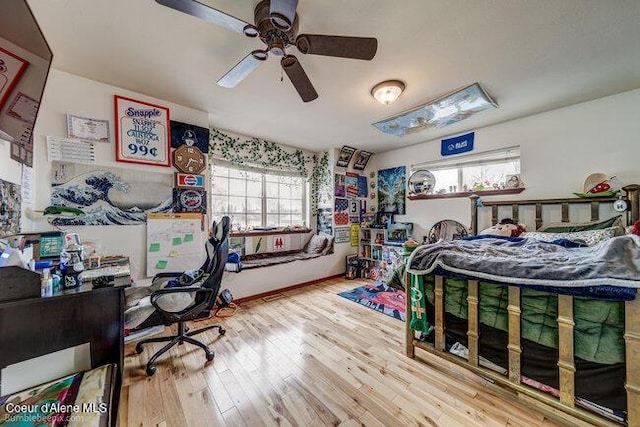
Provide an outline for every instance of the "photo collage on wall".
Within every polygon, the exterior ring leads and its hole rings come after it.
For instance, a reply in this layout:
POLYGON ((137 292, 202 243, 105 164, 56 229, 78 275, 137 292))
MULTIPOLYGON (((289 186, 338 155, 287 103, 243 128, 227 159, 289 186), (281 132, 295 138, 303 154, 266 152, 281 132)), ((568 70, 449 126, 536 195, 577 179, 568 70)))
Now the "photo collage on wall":
POLYGON ((361 173, 372 154, 367 152, 358 151, 352 147, 344 146, 341 151, 336 166, 345 168, 349 167, 351 160, 355 158, 353 169, 342 172, 338 172, 334 174, 334 192, 335 202, 333 206, 334 210, 333 218, 333 222, 336 227, 336 236, 339 234, 343 238, 335 240, 338 243, 350 241, 351 225, 360 225, 367 213, 367 203, 369 187, 368 182, 368 177, 361 173))

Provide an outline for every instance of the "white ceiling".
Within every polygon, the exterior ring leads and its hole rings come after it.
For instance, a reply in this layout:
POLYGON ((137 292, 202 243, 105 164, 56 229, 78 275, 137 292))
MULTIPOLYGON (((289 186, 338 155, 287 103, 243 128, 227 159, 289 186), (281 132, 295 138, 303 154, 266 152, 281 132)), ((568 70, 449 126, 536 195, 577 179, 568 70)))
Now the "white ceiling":
MULTIPOLYGON (((146 0, 28 0, 54 53, 54 68, 208 112, 215 127, 317 151, 346 144, 376 153, 640 87, 640 0, 347 0, 299 0, 300 33, 370 36, 378 38, 378 53, 372 62, 301 54, 292 46, 288 52, 297 55, 320 96, 315 102, 303 103, 285 74, 282 83, 278 57, 272 57, 232 90, 219 87, 214 82, 252 50, 264 47, 261 42, 146 0), (443 129, 431 129, 403 137, 384 135, 370 124, 452 90, 479 80, 500 106, 443 129), (391 106, 381 105, 370 96, 371 87, 385 79, 402 79, 408 86, 403 95, 391 106)), ((255 0, 200 0, 204 3, 251 23, 255 0)))

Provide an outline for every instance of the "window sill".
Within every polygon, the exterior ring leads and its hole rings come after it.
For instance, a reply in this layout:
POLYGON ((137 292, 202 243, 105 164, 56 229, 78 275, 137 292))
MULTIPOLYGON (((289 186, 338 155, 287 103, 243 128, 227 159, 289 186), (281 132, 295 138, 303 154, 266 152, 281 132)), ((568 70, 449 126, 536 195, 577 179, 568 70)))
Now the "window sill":
POLYGON ((518 194, 525 190, 524 186, 519 188, 505 189, 493 190, 475 191, 461 192, 438 194, 423 194, 409 195, 406 197, 410 200, 441 199, 454 198, 469 197, 475 195, 480 197, 484 196, 499 195, 505 195, 518 194))
POLYGON ((262 236, 266 236, 280 234, 305 234, 311 232, 311 229, 307 228, 300 229, 296 229, 286 230, 282 229, 264 230, 258 230, 236 231, 230 231, 230 237, 245 237, 262 236))

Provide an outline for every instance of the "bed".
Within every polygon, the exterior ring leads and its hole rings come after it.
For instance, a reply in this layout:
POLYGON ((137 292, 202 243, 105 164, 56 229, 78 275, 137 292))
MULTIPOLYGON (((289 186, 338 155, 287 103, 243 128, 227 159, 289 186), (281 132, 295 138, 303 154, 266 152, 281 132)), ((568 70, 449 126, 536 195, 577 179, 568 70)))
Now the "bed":
MULTIPOLYGON (((416 357, 416 348, 432 353, 471 370, 493 382, 509 388, 520 398, 558 419, 568 421, 577 418, 596 425, 640 425, 640 344, 640 301, 634 296, 640 284, 640 271, 634 259, 640 259, 640 238, 636 236, 618 236, 589 247, 567 248, 574 245, 565 240, 550 243, 529 239, 487 237, 453 242, 442 242, 417 248, 408 260, 406 284, 411 295, 407 302, 406 355, 416 357)), ((560 212, 562 223, 569 223, 570 212, 588 210, 591 221, 600 224, 601 211, 616 199, 574 199, 489 201, 471 197, 471 235, 478 235, 480 217, 490 218, 493 225, 497 223, 500 215, 509 216, 517 222, 529 213, 537 229, 550 219, 549 208, 560 212)), ((638 219, 640 186, 633 185, 623 188, 630 207, 625 219, 628 224, 638 219)))

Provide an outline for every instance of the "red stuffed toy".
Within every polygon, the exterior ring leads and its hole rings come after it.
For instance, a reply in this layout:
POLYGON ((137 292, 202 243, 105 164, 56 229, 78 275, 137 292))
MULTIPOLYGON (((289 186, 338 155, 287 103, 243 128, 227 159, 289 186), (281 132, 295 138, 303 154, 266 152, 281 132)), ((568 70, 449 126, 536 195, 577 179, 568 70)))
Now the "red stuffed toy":
POLYGON ((637 220, 633 225, 630 231, 631 234, 634 234, 640 236, 640 220, 637 220))

